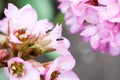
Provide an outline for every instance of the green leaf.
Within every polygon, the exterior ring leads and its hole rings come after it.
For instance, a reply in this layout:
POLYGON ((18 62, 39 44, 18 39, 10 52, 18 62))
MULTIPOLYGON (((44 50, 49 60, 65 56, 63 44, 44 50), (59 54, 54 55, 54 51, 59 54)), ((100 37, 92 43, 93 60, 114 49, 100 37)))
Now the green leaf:
POLYGON ((60 54, 56 52, 50 52, 45 54, 49 59, 53 60, 60 56, 62 54, 60 54))
POLYGON ((9 79, 5 74, 3 68, 0 68, 0 80, 9 80, 9 79))
POLYGON ((55 18, 54 20, 54 24, 60 23, 59 24, 65 25, 64 14, 63 15, 60 11, 55 18))
POLYGON ((31 4, 37 12, 38 14, 38 18, 41 19, 46 18, 50 20, 52 20, 54 16, 54 11, 53 6, 51 0, 12 0, 14 4, 15 4, 19 7, 22 7, 27 4, 31 4))

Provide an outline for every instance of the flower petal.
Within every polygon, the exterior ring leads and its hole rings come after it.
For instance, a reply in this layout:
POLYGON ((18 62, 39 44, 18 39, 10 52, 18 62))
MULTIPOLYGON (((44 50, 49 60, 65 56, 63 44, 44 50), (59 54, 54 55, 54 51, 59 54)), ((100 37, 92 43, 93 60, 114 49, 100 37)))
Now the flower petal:
POLYGON ((27 29, 32 28, 33 28, 36 23, 37 19, 37 14, 35 10, 31 7, 29 8, 27 8, 23 10, 20 11, 22 12, 20 12, 18 17, 19 21, 17 22, 19 22, 19 26, 29 28, 27 29))
POLYGON ((61 56, 60 60, 59 61, 58 70, 61 72, 69 71, 72 70, 75 65, 76 61, 75 60, 72 56, 73 55, 67 55, 65 56, 61 56))
POLYGON ((93 9, 89 8, 88 7, 87 12, 85 17, 86 21, 90 22, 88 23, 97 24, 99 21, 97 16, 98 14, 96 13, 98 12, 93 9))
POLYGON ((60 74, 57 79, 58 80, 80 80, 77 75, 73 72, 71 71, 69 71, 63 74, 60 74))
POLYGON ((97 49, 99 45, 100 37, 97 35, 95 35, 91 37, 90 40, 90 41, 92 48, 97 49))
POLYGON ((116 0, 99 0, 97 1, 101 4, 108 5, 116 2, 114 1, 116 0))
POLYGON ((97 31, 97 28, 94 26, 89 26, 91 25, 87 26, 87 28, 86 29, 82 31, 80 35, 85 36, 90 36, 94 35, 97 31))
POLYGON ((111 55, 114 56, 115 56, 119 55, 120 51, 120 47, 112 47, 110 46, 109 50, 111 55))
POLYGON ((5 9, 4 14, 5 12, 6 17, 11 18, 13 17, 17 17, 18 16, 18 12, 19 12, 17 7, 14 5, 10 3, 8 5, 8 9, 5 9))

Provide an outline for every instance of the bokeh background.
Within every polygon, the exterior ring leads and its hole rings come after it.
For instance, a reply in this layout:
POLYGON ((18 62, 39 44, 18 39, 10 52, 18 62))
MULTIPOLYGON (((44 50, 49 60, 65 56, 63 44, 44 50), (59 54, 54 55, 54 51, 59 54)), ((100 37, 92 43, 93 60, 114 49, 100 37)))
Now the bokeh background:
MULTIPOLYGON (((93 51, 90 46, 89 43, 86 43, 82 41, 80 35, 78 34, 73 34, 75 35, 70 34, 68 29, 69 27, 64 24, 64 16, 57 8, 57 6, 60 4, 56 1, 58 0, 0 0, 0 19, 4 18, 4 9, 7 8, 8 3, 12 3, 18 7, 20 8, 26 4, 31 4, 36 10, 38 14, 39 19, 42 19, 47 18, 47 19, 55 24, 59 23, 63 25, 63 36, 67 37, 70 41, 71 42, 71 46, 70 49, 69 49, 76 60, 76 65, 74 69, 73 69, 80 78, 82 80, 120 80, 120 61, 120 56, 112 56, 107 53, 104 53, 104 54, 98 51, 93 51)), ((51 56, 51 54, 46 54, 48 55, 44 55, 36 59, 43 62, 52 59, 54 59, 55 56, 51 56)), ((1 78, 4 75, 0 74, 0 79, 1 80, 7 80, 1 78)))

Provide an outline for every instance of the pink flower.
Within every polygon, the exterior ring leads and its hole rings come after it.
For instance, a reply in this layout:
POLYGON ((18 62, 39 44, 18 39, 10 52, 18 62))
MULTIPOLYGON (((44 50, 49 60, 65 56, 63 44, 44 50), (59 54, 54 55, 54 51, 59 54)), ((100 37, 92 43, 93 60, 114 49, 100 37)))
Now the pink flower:
POLYGON ((23 7, 24 8, 19 9, 14 5, 10 3, 8 5, 8 9, 5 9, 4 13, 5 13, 6 18, 10 20, 10 21, 15 25, 11 27, 14 29, 19 28, 30 28, 34 27, 34 26, 36 23, 37 19, 37 15, 36 11, 32 8, 32 6, 28 4, 23 7))
POLYGON ((32 80, 40 80, 40 74, 37 70, 37 69, 34 68, 30 62, 22 60, 22 59, 18 57, 15 57, 11 59, 7 62, 8 66, 8 70, 10 71, 6 71, 10 79, 11 80, 29 80, 27 79, 32 80))
POLYGON ((49 79, 54 80, 79 80, 79 79, 76 74, 71 71, 75 64, 75 62, 74 58, 70 55, 65 55, 67 56, 63 56, 59 57, 56 59, 45 68, 49 71, 46 72, 44 79, 45 77, 45 80, 51 80, 49 79), (71 76, 71 77, 68 76, 72 75, 71 76))
POLYGON ((21 43, 21 41, 24 41, 22 40, 28 38, 29 35, 36 25, 37 21, 37 16, 36 12, 31 6, 30 4, 29 6, 29 4, 20 9, 19 9, 15 6, 13 4, 9 3, 8 5, 8 9, 5 9, 5 15, 8 20, 7 24, 8 22, 8 29, 9 33, 8 31, 9 37, 11 42, 21 43))

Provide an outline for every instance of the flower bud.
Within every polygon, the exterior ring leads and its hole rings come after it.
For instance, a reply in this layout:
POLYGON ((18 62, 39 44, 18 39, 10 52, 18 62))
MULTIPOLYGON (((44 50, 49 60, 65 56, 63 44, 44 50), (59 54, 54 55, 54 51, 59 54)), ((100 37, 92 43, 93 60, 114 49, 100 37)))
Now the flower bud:
POLYGON ((6 59, 8 57, 8 53, 6 49, 1 49, 0 52, 0 61, 2 61, 6 59))

